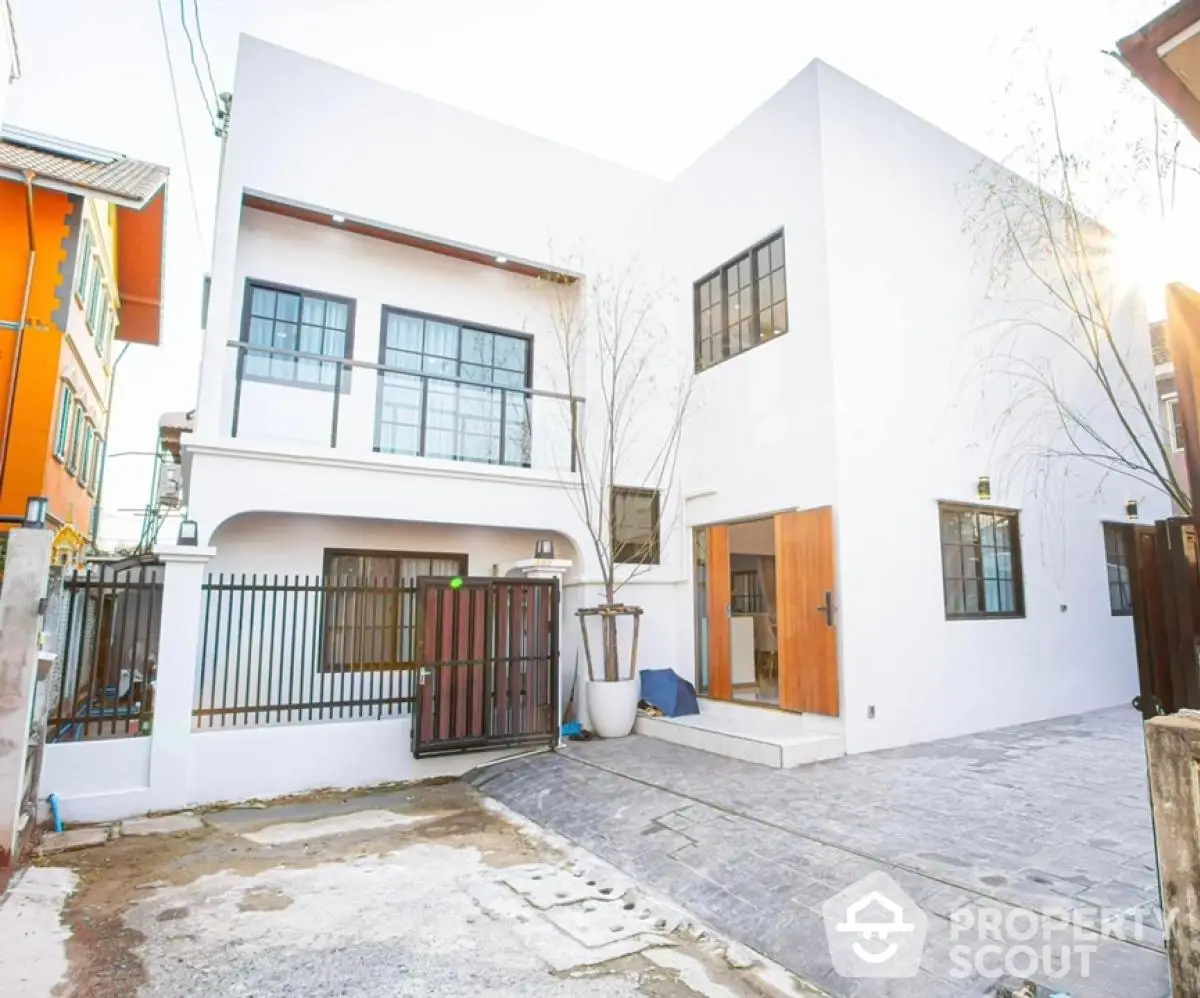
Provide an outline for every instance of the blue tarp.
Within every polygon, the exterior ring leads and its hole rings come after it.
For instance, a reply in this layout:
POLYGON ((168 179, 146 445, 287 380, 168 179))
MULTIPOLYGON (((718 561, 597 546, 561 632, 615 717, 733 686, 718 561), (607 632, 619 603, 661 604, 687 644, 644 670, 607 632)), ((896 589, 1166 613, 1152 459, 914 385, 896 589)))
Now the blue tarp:
POLYGON ((669 669, 641 671, 641 699, 656 707, 669 717, 674 717, 699 713, 695 690, 692 684, 685 680, 669 669))

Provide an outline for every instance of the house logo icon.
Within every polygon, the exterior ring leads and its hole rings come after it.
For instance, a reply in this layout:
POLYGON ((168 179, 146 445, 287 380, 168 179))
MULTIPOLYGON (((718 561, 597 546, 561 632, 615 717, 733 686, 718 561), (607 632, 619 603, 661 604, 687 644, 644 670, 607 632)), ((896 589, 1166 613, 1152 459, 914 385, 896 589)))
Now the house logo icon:
POLYGON ((929 918, 892 878, 880 871, 867 876, 828 900, 822 907, 830 952, 836 973, 848 978, 897 978, 914 976, 918 971, 923 953, 929 918))

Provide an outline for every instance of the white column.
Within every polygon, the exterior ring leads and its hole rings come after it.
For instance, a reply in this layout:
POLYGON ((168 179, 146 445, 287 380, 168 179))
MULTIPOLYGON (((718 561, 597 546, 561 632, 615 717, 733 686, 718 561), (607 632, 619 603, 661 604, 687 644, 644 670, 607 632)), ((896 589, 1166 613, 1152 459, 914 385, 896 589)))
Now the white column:
POLYGON ((192 715, 199 650, 201 615, 203 611, 201 587, 206 574, 208 561, 216 554, 216 548, 161 545, 154 550, 163 565, 164 573, 154 709, 150 754, 150 810, 168 810, 184 808, 189 802, 192 755, 191 749, 192 715))
POLYGON ((15 848, 21 825, 21 812, 39 650, 41 600, 46 595, 53 535, 49 529, 20 528, 10 531, 0 598, 0 867, 5 866, 15 848))

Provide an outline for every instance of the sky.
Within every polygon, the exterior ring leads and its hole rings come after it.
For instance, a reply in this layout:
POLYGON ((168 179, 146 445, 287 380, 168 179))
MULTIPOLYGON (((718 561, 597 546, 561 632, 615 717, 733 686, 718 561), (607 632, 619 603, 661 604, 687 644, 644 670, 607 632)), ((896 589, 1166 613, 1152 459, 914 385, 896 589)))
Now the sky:
POLYGON ((197 8, 217 90, 232 91, 239 33, 251 34, 661 177, 672 177, 816 57, 825 60, 990 156, 1013 163, 1028 150, 1030 128, 1044 126, 1046 92, 1056 93, 1068 141, 1096 164, 1095 202, 1104 219, 1119 228, 1153 232, 1159 208, 1111 174, 1153 127, 1152 103, 1106 51, 1168 5, 1168 0, 1011 0, 1002 5, 969 0, 910 0, 903 5, 875 0, 720 0, 420 0, 12 0, 23 75, 10 91, 7 123, 126 153, 170 167, 164 335, 159 348, 131 347, 118 367, 101 529, 105 542, 136 539, 148 499, 158 416, 194 405, 200 352, 199 299, 209 259, 220 147, 201 92, 209 83, 199 51, 200 83, 193 70, 182 18, 194 29, 197 8), (160 8, 175 69, 183 141, 172 100, 160 8))

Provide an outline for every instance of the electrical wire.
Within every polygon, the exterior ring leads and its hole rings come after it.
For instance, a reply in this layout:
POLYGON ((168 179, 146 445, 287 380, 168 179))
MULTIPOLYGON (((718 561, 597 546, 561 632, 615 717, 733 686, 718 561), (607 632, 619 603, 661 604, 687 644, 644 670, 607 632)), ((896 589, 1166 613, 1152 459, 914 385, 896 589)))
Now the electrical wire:
POLYGON ((168 71, 176 121, 178 129, 184 163, 187 186, 197 238, 204 255, 208 257, 208 251, 198 210, 195 186, 181 110, 165 18, 161 0, 156 0, 157 8, 168 71))
MULTIPOLYGON (((196 59, 195 43, 188 25, 186 11, 186 0, 179 0, 179 11, 184 33, 187 40, 190 60, 194 75, 197 82, 205 108, 215 133, 219 131, 219 124, 215 114, 196 59)), ((212 99, 219 107, 219 100, 216 94, 214 85, 212 99)))
POLYGON ((214 96, 214 100, 219 110, 221 105, 219 93, 216 86, 212 70, 209 54, 204 40, 200 17, 199 0, 193 0, 193 10, 198 42, 200 46, 209 83, 214 96))

